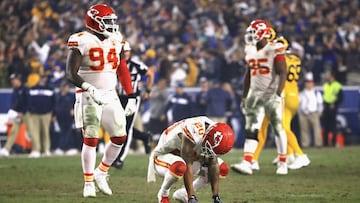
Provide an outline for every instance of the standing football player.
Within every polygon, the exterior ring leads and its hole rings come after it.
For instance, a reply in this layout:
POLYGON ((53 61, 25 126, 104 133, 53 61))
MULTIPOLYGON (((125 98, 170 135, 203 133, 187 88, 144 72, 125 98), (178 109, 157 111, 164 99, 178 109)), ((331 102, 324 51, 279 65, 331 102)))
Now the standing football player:
POLYGON ((271 125, 276 135, 275 139, 278 155, 279 162, 276 174, 284 175, 288 173, 286 158, 286 152, 287 140, 285 132, 282 126, 283 103, 282 92, 285 84, 287 73, 285 59, 285 53, 283 45, 279 43, 268 42, 267 40, 270 36, 270 26, 263 20, 253 20, 246 31, 245 39, 246 43, 245 51, 248 67, 245 74, 243 96, 241 107, 244 113, 246 121, 245 129, 246 135, 244 146, 244 157, 242 162, 230 166, 234 171, 246 174, 252 174, 252 170, 251 165, 254 153, 258 144, 258 132, 263 120, 264 116, 267 115, 271 125))
POLYGON ((181 178, 183 177, 185 187, 177 190, 173 195, 174 199, 182 202, 197 203, 198 201, 194 193, 208 184, 211 184, 212 198, 214 203, 220 203, 222 202, 219 196, 219 177, 228 175, 229 170, 228 165, 221 159, 216 156, 229 152, 234 143, 234 134, 231 128, 226 123, 217 123, 204 116, 198 116, 181 120, 168 127, 161 135, 158 144, 152 152, 149 159, 148 174, 148 182, 155 182, 155 174, 165 177, 157 195, 159 203, 170 203, 169 196, 171 186, 181 178), (200 176, 193 181, 193 176, 200 176))
MULTIPOLYGON (((295 115, 298 109, 299 105, 299 94, 297 81, 299 80, 301 71, 301 62, 300 58, 296 55, 296 51, 292 48, 288 49, 289 45, 288 41, 283 37, 278 37, 275 41, 279 43, 283 44, 285 50, 289 50, 286 53, 287 78, 283 92, 284 97, 285 101, 285 105, 283 119, 283 126, 286 132, 287 138, 287 161, 289 169, 297 169, 301 168, 310 164, 310 160, 301 148, 294 133, 291 129, 291 121, 295 115)), ((260 168, 258 163, 258 159, 261 151, 265 143, 269 121, 268 117, 265 117, 262 125, 259 131, 258 136, 258 146, 254 154, 252 165, 252 170, 259 170, 260 168)), ((276 158, 274 163, 278 163, 276 158)), ((273 30, 274 35, 277 34, 273 30)))
POLYGON ((107 195, 111 195, 112 191, 107 182, 108 170, 120 151, 122 146, 126 139, 126 121, 125 116, 134 113, 136 106, 136 101, 133 95, 130 74, 127 67, 125 58, 123 56, 123 48, 125 40, 118 30, 118 25, 116 24, 117 16, 112 8, 104 4, 98 4, 90 7, 86 13, 86 26, 88 30, 71 35, 68 41, 69 50, 66 69, 67 79, 77 87, 76 92, 76 99, 74 107, 75 116, 75 124, 77 128, 82 128, 84 138, 81 156, 83 172, 85 182, 83 192, 83 197, 96 197, 96 191, 94 181, 100 190, 107 195), (96 149, 100 127, 101 123, 110 135, 110 140, 105 147, 105 152, 99 165, 95 170, 96 158, 96 149), (119 79, 123 88, 130 98, 125 109, 121 105, 116 92, 117 79, 119 79))

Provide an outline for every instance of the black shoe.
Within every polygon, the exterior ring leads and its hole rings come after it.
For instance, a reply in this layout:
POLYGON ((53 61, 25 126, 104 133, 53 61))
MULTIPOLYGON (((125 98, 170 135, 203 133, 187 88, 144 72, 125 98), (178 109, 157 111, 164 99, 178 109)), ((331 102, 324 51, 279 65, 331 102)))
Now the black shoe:
POLYGON ((122 161, 119 161, 117 160, 113 162, 112 166, 120 170, 121 170, 124 164, 122 161))

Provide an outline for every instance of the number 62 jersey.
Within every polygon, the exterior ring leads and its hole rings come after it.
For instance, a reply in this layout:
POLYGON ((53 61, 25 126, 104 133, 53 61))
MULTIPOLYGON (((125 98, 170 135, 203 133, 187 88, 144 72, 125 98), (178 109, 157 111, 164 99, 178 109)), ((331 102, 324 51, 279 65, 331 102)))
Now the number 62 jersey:
POLYGON ((106 38, 102 41, 95 35, 89 32, 86 31, 77 33, 71 35, 68 41, 68 49, 74 48, 78 49, 83 57, 78 73, 85 81, 93 85, 98 89, 102 90, 106 90, 115 89, 117 82, 117 76, 116 72, 120 62, 120 54, 122 50, 125 43, 125 39, 120 32, 115 33, 108 38, 106 38))
POLYGON ((250 86, 251 94, 257 97, 264 97, 268 98, 276 92, 278 84, 279 78, 275 71, 274 63, 279 60, 285 60, 285 50, 284 46, 280 43, 268 42, 264 47, 259 50, 257 50, 256 46, 250 45, 246 45, 245 50, 245 58, 247 62, 249 68, 250 80, 250 86))

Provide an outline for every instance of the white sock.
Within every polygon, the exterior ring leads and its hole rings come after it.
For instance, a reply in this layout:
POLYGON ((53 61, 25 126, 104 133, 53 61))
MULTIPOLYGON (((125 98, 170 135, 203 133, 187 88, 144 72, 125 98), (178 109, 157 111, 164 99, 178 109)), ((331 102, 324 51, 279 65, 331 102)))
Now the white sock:
POLYGON ((286 154, 287 152, 287 139, 286 134, 284 130, 281 130, 278 136, 275 136, 275 141, 277 149, 278 154, 286 154))
POLYGON ((209 182, 208 182, 206 177, 202 176, 199 176, 198 178, 193 181, 194 190, 197 191, 202 188, 206 186, 206 184, 207 186, 209 182))
POLYGON ((119 154, 121 150, 122 146, 123 145, 117 145, 113 143, 111 141, 106 144, 104 154, 102 160, 102 162, 110 166, 112 164, 119 154))
POLYGON ((170 188, 174 183, 178 181, 178 178, 174 176, 169 172, 171 171, 167 171, 165 174, 163 182, 161 186, 161 187, 160 191, 161 190, 163 195, 167 195, 168 197, 170 189, 170 188))
POLYGON ((92 174, 94 171, 95 166, 96 162, 96 147, 93 147, 83 144, 81 154, 82 166, 84 175, 85 174, 92 174))

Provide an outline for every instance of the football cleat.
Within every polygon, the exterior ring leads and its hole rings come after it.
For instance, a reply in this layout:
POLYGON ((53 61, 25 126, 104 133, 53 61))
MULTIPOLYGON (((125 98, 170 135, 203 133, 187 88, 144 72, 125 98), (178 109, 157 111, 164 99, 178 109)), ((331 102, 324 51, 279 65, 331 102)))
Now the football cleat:
POLYGON ((112 195, 112 191, 109 186, 108 183, 108 173, 103 172, 98 168, 96 168, 94 172, 94 179, 96 184, 100 191, 107 195, 112 195))
POLYGON ((186 189, 184 188, 183 188, 176 190, 173 194, 173 199, 174 199, 182 203, 186 203, 188 202, 188 198, 186 189))
POLYGON ((288 165, 288 168, 292 170, 296 170, 309 165, 311 162, 307 156, 306 154, 302 155, 297 156, 295 160, 292 164, 288 165))
POLYGON ((276 174, 281 175, 287 175, 288 173, 287 163, 285 162, 279 162, 278 165, 276 172, 276 174))
POLYGON ((96 190, 94 182, 85 182, 83 190, 83 197, 96 197, 96 190))
POLYGON ((253 172, 251 167, 251 163, 248 162, 244 160, 240 163, 231 165, 231 169, 235 170, 234 171, 239 173, 248 175, 252 175, 253 172))
POLYGON ((260 170, 260 167, 258 161, 252 161, 251 165, 251 169, 254 170, 260 170))
POLYGON ((157 195, 158 201, 160 203, 170 203, 169 195, 167 194, 169 194, 169 190, 164 193, 163 190, 160 189, 157 195))

